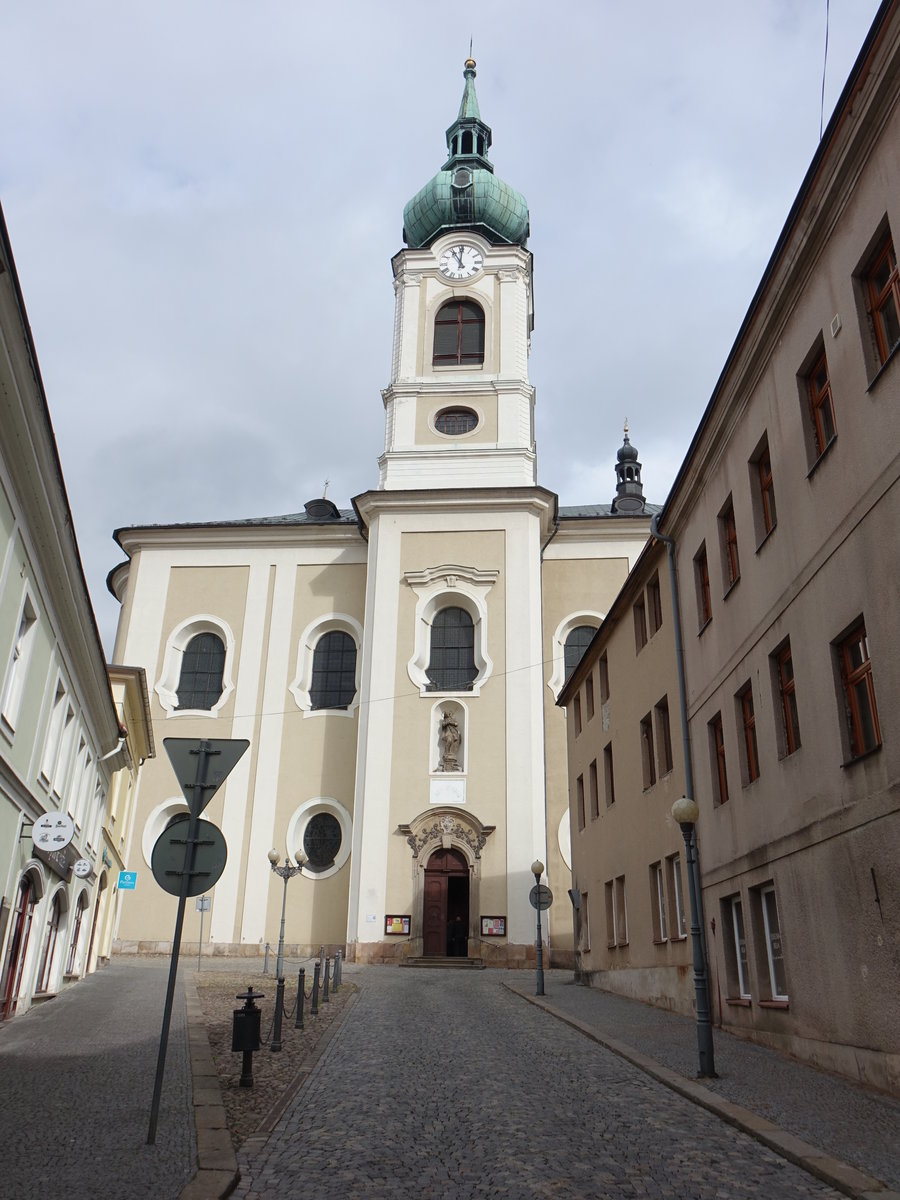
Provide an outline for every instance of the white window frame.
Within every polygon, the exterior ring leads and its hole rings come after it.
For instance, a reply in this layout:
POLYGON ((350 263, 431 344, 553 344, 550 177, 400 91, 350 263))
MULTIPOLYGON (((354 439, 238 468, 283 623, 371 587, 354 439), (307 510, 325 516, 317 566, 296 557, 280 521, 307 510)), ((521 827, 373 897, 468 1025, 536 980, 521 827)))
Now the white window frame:
POLYGON ((36 638, 38 623, 37 609, 29 588, 26 584, 22 597, 15 627, 16 633, 9 653, 0 700, 0 720, 10 734, 14 732, 24 693, 28 669, 36 638))
POLYGON ((658 926, 655 931, 657 935, 656 941, 660 943, 668 942, 668 927, 666 905, 665 883, 662 862, 657 862, 652 865, 658 926))
POLYGON ((325 796, 318 796, 306 801, 297 808, 289 820, 286 832, 285 844, 287 852, 293 860, 303 846, 303 838, 307 826, 313 817, 320 813, 327 813, 337 819, 341 827, 341 845, 332 867, 321 871, 314 870, 304 867, 302 873, 303 877, 313 880, 321 880, 329 878, 341 870, 350 856, 352 833, 352 816, 346 807, 333 797, 325 796))
POLYGON ((56 760, 52 779, 51 790, 54 797, 61 803, 65 794, 70 772, 70 763, 74 750, 77 729, 78 725, 74 708, 69 700, 66 706, 61 735, 59 750, 56 760))
POLYGON ((684 902, 681 873, 680 854, 676 853, 667 857, 666 861, 671 903, 674 917, 673 926, 677 933, 673 932, 670 940, 686 940, 688 933, 687 913, 684 902))
POLYGON ((442 696, 478 696, 482 686, 493 672, 493 663, 488 652, 488 621, 487 596, 500 573, 495 570, 484 570, 452 564, 443 564, 423 571, 406 572, 403 578, 416 594, 414 653, 407 665, 408 675, 423 697, 434 695, 437 689, 442 696), (431 629, 436 613, 447 607, 463 608, 472 618, 474 630, 474 656, 477 674, 470 688, 456 691, 433 688, 427 674, 431 653, 431 629))
POLYGON ((729 899, 729 907, 731 922, 731 936, 733 945, 736 974, 740 999, 751 999, 749 975, 749 948, 747 941, 746 922, 744 916, 742 898, 739 894, 729 899), (740 909, 740 922, 743 927, 743 936, 746 958, 742 961, 740 947, 741 939, 738 924, 737 910, 740 909))
MULTIPOLYGON (((783 993, 777 990, 772 945, 772 934, 767 900, 767 896, 771 895, 778 922, 778 938, 782 938, 780 927, 781 922, 773 883, 762 887, 759 891, 764 927, 771 999, 775 1001, 789 1001, 789 996, 787 992, 783 993)), ((783 952, 782 953, 782 962, 786 972, 786 965, 783 952)))
POLYGON ((189 813, 189 808, 183 796, 169 798, 153 808, 146 819, 141 837, 141 850, 146 865, 150 868, 153 849, 160 835, 164 832, 172 818, 176 815, 182 813, 189 813))
POLYGON ((363 627, 357 619, 346 613, 332 612, 318 617, 307 625, 299 639, 296 674, 293 682, 289 686, 289 690, 305 717, 339 716, 353 717, 360 702, 360 688, 362 661, 363 627), (323 636, 332 631, 344 632, 353 639, 357 649, 356 660, 355 685, 356 689, 353 699, 346 709, 334 708, 313 708, 310 694, 315 648, 323 636))
POLYGON ((230 626, 221 618, 208 614, 196 614, 184 620, 172 630, 167 640, 161 677, 154 688, 168 718, 189 716, 196 717, 216 718, 234 689, 233 675, 235 639, 230 626), (192 638, 203 633, 211 633, 221 638, 225 647, 225 661, 223 671, 221 695, 210 709, 183 709, 178 707, 177 689, 179 685, 184 651, 192 638))
POLYGON ((42 757, 39 774, 40 781, 49 791, 51 787, 59 751, 67 706, 68 696, 62 677, 59 673, 56 678, 42 757))
POLYGON ((565 671, 565 643, 572 630, 580 626, 591 626, 598 629, 607 614, 594 610, 580 610, 564 618, 557 627, 551 640, 552 672, 547 684, 556 700, 566 680, 565 671))

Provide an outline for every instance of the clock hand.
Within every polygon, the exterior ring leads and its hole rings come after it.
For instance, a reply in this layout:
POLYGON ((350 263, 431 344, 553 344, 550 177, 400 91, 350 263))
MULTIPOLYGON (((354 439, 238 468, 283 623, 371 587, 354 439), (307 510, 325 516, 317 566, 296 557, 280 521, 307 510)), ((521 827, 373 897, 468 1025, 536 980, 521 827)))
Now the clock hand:
POLYGON ((454 254, 457 260, 458 264, 461 269, 463 268, 462 255, 464 248, 461 246, 454 250, 454 254))

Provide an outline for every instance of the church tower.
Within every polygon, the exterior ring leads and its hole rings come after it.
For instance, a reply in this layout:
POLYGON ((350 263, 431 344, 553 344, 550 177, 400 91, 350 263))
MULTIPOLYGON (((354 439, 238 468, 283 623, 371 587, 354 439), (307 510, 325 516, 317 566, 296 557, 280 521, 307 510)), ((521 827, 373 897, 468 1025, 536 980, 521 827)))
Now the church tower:
POLYGON ((457 928, 456 945, 475 958, 522 962, 534 935, 527 885, 533 860, 546 858, 541 591, 541 550, 553 532, 557 497, 536 485, 533 398, 527 367, 533 316, 528 207, 523 196, 497 177, 489 157, 491 130, 482 119, 475 90, 475 61, 467 59, 459 114, 446 133, 448 159, 404 208, 404 247, 392 259, 396 300, 391 381, 383 393, 386 420, 378 488, 353 500, 369 544, 348 939, 361 959, 383 957, 387 949, 381 914, 412 915, 405 955, 450 953, 447 928, 457 928), (503 936, 482 936, 481 915, 502 916, 503 936))
POLYGON ((531 486, 536 482, 533 410, 534 392, 528 380, 527 365, 533 319, 531 254, 526 248, 530 220, 525 198, 497 177, 487 154, 493 135, 481 117, 475 90, 475 62, 468 58, 464 69, 465 85, 458 117, 445 133, 449 155, 441 169, 405 206, 403 235, 407 246, 392 259, 396 300, 391 381, 383 393, 386 416, 385 448, 380 460, 380 488, 531 486))

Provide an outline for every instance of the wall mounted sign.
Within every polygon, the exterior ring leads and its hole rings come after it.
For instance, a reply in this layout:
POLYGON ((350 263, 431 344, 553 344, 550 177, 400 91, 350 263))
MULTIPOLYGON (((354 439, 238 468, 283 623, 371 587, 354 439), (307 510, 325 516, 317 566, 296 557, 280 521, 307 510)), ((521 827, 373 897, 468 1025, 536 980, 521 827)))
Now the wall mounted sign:
POLYGON ((491 916, 481 915, 481 937, 506 937, 506 915, 491 916))
POLYGON ((58 851, 65 848, 73 840, 75 829, 73 819, 66 813, 48 813, 35 820, 32 830, 33 845, 46 852, 58 851))
POLYGON ((92 869, 92 865, 90 861, 81 857, 74 864, 73 870, 76 877, 83 879, 88 877, 91 873, 92 869))
POLYGON ((386 915, 385 920, 385 935, 410 935, 411 915, 386 915))
POLYGON ((136 886, 137 872, 123 870, 118 873, 118 890, 135 890, 136 886))

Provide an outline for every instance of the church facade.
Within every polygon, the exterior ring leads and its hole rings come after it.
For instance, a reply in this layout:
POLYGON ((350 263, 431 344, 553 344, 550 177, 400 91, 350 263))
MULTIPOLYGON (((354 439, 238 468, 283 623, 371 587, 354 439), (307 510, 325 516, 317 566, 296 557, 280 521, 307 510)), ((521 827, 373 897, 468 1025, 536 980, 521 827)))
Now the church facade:
MULTIPOLYGON (((470 58, 458 117, 447 131, 448 160, 404 209, 404 247, 392 259, 395 311, 391 380, 383 392, 385 436, 376 488, 361 493, 343 511, 326 499, 311 500, 301 513, 255 520, 126 528, 115 533, 127 559, 110 573, 110 587, 122 605, 114 659, 141 665, 148 674, 155 737, 248 738, 250 747, 204 815, 222 828, 228 847, 228 865, 214 890, 204 940, 210 952, 254 952, 277 937, 283 885, 268 868, 270 847, 304 865, 287 889, 286 942, 297 953, 338 946, 360 962, 457 955, 496 965, 521 965, 535 953, 532 864, 539 859, 556 898, 545 925, 554 964, 573 962, 565 717, 554 700, 646 543, 653 508, 644 502, 636 453, 620 456, 614 501, 567 510, 537 480, 533 389, 527 371, 534 315, 528 208, 523 197, 496 176, 488 155, 492 132, 480 116, 470 58)), ((148 868, 155 838, 185 805, 167 758, 162 755, 145 766, 128 866, 138 872, 138 887, 122 910, 117 942, 122 950, 162 950, 171 941, 175 901, 158 888, 148 868)), ((200 936, 187 924, 185 945, 200 936)))

